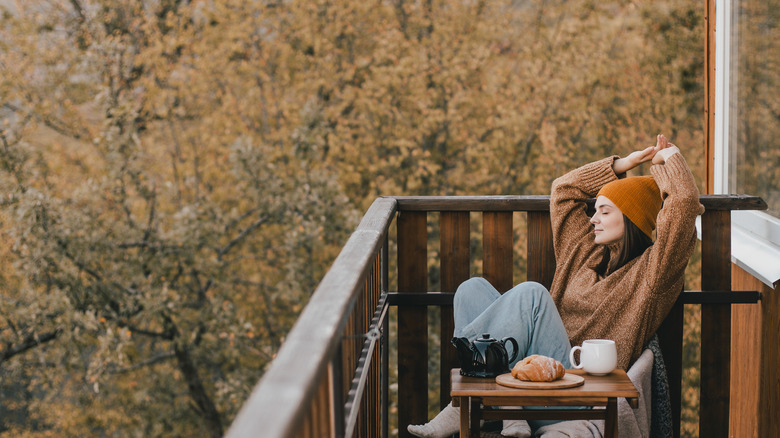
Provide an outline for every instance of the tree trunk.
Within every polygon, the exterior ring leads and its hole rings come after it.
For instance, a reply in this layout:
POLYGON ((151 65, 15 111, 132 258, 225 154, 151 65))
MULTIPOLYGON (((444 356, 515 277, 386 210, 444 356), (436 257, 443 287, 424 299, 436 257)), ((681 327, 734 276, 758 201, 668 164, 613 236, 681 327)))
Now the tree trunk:
POLYGON ((199 376, 198 372, 193 363, 188 350, 184 347, 176 345, 174 348, 179 370, 183 373, 191 396, 204 419, 209 436, 213 438, 219 438, 223 436, 223 428, 220 416, 214 404, 208 395, 199 376))

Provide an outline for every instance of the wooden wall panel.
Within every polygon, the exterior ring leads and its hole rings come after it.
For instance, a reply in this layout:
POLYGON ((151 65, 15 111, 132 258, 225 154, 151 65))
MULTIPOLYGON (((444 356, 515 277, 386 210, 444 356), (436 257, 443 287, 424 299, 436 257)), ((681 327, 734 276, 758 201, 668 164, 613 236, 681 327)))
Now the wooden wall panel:
POLYGON ((765 289, 761 304, 761 308, 763 324, 761 333, 762 343, 761 349, 763 356, 761 360, 761 391, 759 401, 759 436, 766 437, 780 437, 780 383, 780 374, 777 369, 780 365, 780 285, 775 282, 775 290, 765 289))
POLYGON ((761 313, 758 305, 744 304, 734 304, 732 310, 732 333, 731 348, 732 352, 731 369, 731 403, 729 417, 730 436, 751 437, 758 437, 758 413, 760 365, 760 337, 761 313))
POLYGON ((732 265, 732 282, 734 290, 757 290, 762 292, 762 299, 758 305, 734 305, 732 313, 732 338, 731 383, 730 436, 739 437, 780 437, 780 396, 780 378, 778 378, 777 367, 780 362, 778 314, 780 316, 780 288, 771 289, 739 267, 732 265))

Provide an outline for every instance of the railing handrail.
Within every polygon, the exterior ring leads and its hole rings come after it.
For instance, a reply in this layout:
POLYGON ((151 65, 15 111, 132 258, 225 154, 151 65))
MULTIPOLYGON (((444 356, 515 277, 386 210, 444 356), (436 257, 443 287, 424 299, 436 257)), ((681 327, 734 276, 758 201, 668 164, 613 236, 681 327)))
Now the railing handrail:
POLYGON ((311 397, 318 383, 317 379, 325 373, 329 362, 334 355, 351 311, 369 268, 384 241, 384 237, 395 213, 396 201, 391 198, 378 198, 372 205, 312 295, 310 300, 286 338, 276 357, 254 389, 233 422, 226 436, 230 438, 256 437, 259 430, 266 437, 290 437, 300 425, 311 397))
MULTIPOLYGON (((398 211, 545 211, 549 211, 550 195, 487 195, 483 196, 392 196, 398 203, 397 207, 398 211)), ((742 210, 764 210, 768 208, 766 202, 760 197, 741 194, 721 194, 717 195, 700 195, 700 201, 707 211, 742 210)))

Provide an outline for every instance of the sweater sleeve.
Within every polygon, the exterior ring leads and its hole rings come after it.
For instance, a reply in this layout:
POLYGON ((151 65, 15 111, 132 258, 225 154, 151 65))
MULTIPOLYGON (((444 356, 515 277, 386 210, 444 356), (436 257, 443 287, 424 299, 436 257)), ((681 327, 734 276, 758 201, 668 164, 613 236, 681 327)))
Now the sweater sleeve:
POLYGON ((580 167, 554 180, 551 190, 550 213, 555 257, 558 265, 566 263, 569 259, 593 252, 595 245, 591 231, 590 219, 587 215, 587 207, 586 200, 595 196, 604 185, 619 178, 612 169, 612 165, 617 156, 612 156, 580 167))
POLYGON ((651 303, 651 318, 656 325, 660 324, 673 305, 683 287, 684 273, 696 242, 695 219, 705 211, 699 200, 699 192, 693 176, 681 154, 674 154, 668 158, 664 164, 651 166, 650 171, 659 187, 663 200, 663 206, 657 218, 656 235, 655 243, 646 254, 646 270, 651 303))

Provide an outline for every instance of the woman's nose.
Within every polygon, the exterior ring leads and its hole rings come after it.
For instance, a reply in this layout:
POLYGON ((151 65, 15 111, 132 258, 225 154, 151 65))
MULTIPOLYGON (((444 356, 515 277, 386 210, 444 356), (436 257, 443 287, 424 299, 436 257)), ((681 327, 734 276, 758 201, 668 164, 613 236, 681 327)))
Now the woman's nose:
POLYGON ((598 222, 596 218, 596 215, 594 214, 595 215, 590 218, 590 223, 595 224, 598 222))

